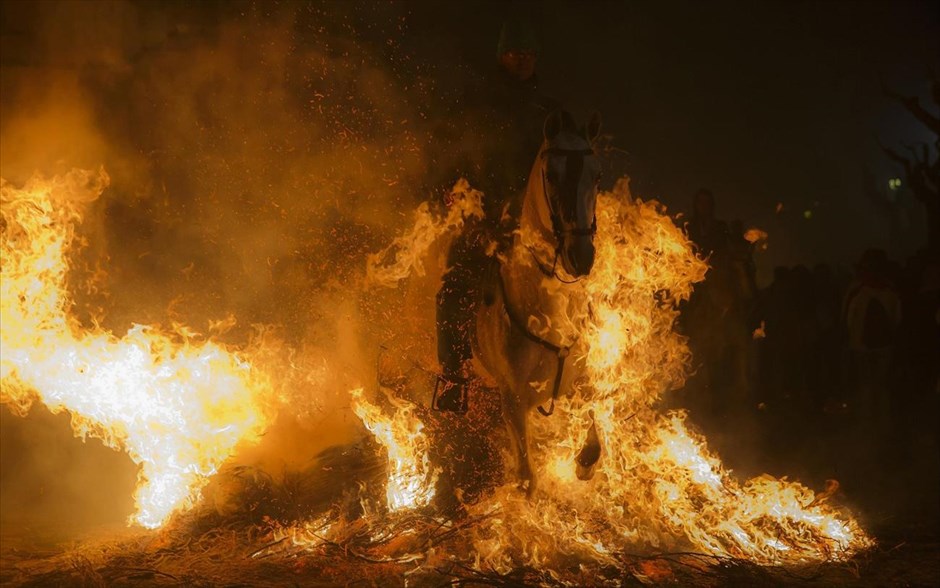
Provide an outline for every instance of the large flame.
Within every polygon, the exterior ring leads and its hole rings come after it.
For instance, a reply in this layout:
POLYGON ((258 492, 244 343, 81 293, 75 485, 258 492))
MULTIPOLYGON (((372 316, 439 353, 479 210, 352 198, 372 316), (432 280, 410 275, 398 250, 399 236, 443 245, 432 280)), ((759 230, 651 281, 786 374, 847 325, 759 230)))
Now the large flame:
POLYGON ((364 399, 362 388, 351 391, 354 412, 387 452, 388 460, 386 499, 389 511, 418 508, 428 505, 434 494, 439 471, 431 466, 429 455, 429 440, 424 431, 424 426, 414 413, 415 406, 389 396, 395 410, 393 417, 386 416, 380 408, 364 399))
POLYGON ((121 337, 99 327, 83 327, 71 313, 72 302, 65 288, 70 265, 68 254, 86 206, 103 192, 109 180, 105 172, 76 171, 48 180, 36 177, 19 189, 2 179, 2 248, 0 372, 0 400, 19 414, 25 414, 37 399, 53 412, 68 411, 76 435, 98 437, 111 447, 123 449, 140 468, 133 521, 150 528, 161 526, 175 510, 192 507, 203 487, 240 442, 257 439, 267 422, 260 399, 271 387, 267 379, 243 359, 220 344, 205 340, 181 326, 169 331, 137 324, 121 337))
POLYGON ((543 479, 541 496, 531 503, 503 490, 478 508, 488 512, 511 511, 512 515, 494 517, 489 529, 481 530, 477 542, 480 554, 490 554, 486 563, 504 571, 520 563, 545 565, 560 554, 580 553, 604 561, 633 544, 653 548, 690 548, 715 555, 739 557, 762 563, 784 563, 845 558, 871 542, 852 517, 842 514, 802 485, 765 476, 740 484, 706 448, 704 440, 687 429, 683 412, 662 413, 654 408, 661 395, 683 383, 690 354, 685 340, 672 329, 678 314, 676 302, 689 298, 694 283, 703 279, 707 266, 694 255, 687 239, 655 203, 632 199, 627 182, 620 182, 613 192, 599 195, 596 263, 584 286, 588 298, 581 322, 584 345, 580 357, 584 379, 550 419, 534 418, 534 456, 543 479), (583 482, 576 475, 576 458, 592 428, 599 440, 602 456, 592 479, 583 482), (525 550, 507 548, 525 544, 525 550))
MULTIPOLYGON (((788 563, 845 558, 872 543, 852 517, 827 504, 828 492, 817 495, 800 484, 763 476, 740 484, 707 449, 703 438, 688 429, 684 412, 662 413, 656 406, 662 394, 684 384, 691 353, 684 338, 674 331, 680 301, 689 299, 694 283, 703 279, 708 266, 695 256, 688 240, 656 203, 633 199, 624 180, 612 192, 599 195, 596 261, 591 275, 583 281, 584 304, 579 312, 555 322, 556 328, 575 326, 581 332, 562 334, 570 340, 579 337, 582 344, 574 364, 582 373, 572 394, 561 401, 552 418, 529 416, 533 429, 532 453, 541 482, 535 500, 528 500, 508 484, 470 509, 487 521, 473 530, 476 565, 506 573, 524 564, 552 570, 561 558, 573 556, 615 564, 618 554, 634 548, 698 550, 713 555, 745 558, 760 563, 788 563), (589 480, 579 480, 576 459, 591 434, 601 447, 601 459, 589 480)), ((399 249, 415 249, 410 242, 396 244, 399 249)))
MULTIPOLYGON (((707 449, 704 439, 688 429, 683 412, 662 413, 656 406, 661 395, 683 384, 690 355, 685 339, 674 331, 678 302, 687 299, 708 268, 694 254, 686 238, 655 203, 633 199, 624 181, 612 192, 598 196, 597 258, 591 275, 582 281, 584 304, 555 324, 555 328, 576 328, 580 345, 569 365, 580 372, 574 391, 561 400, 552 418, 533 418, 532 452, 541 481, 534 501, 506 485, 469 509, 486 522, 470 529, 477 566, 504 572, 528 564, 554 569, 565 558, 613 563, 628 549, 691 549, 763 563, 787 563, 845 558, 872 543, 854 519, 826 503, 830 490, 818 495, 799 484, 765 476, 739 483, 707 449), (577 469, 576 458, 588 439, 597 442, 602 457, 587 481, 577 469)), ((2 346, 0 350, 0 400, 22 415, 37 399, 53 411, 69 411, 77 435, 94 436, 125 452, 141 466, 135 521, 150 528, 163 524, 174 511, 194 505, 208 479, 241 443, 256 440, 268 423, 264 399, 273 392, 269 377, 232 350, 178 327, 170 331, 136 325, 122 338, 98 326, 84 326, 73 316, 66 286, 69 271, 68 252, 85 207, 103 192, 109 180, 104 172, 75 172, 50 180, 34 179, 21 189, 2 181, 2 346)), ((390 398, 394 414, 389 416, 354 390, 352 408, 388 453, 387 510, 406 511, 427 505, 433 497, 438 473, 430 464, 428 439, 413 405, 390 398)), ((422 260, 436 240, 457 231, 467 217, 479 215, 479 194, 462 182, 455 190, 455 204, 445 217, 420 209, 414 229, 369 263, 370 282, 391 285, 423 269, 422 260)), ((292 539, 296 543, 319 542, 330 525, 323 518, 292 539)))

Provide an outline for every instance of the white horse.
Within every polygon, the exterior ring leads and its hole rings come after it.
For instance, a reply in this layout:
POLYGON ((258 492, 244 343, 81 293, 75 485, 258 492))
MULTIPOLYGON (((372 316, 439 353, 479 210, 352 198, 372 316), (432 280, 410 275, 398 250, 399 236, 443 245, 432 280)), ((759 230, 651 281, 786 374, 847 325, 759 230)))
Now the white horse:
MULTIPOLYGON (((531 497, 537 483, 530 458, 526 415, 536 405, 545 417, 551 414, 558 391, 567 388, 573 378, 573 370, 565 368, 565 358, 577 338, 571 329, 559 329, 558 325, 570 324, 567 319, 576 300, 583 300, 578 279, 589 274, 594 264, 596 223, 595 210, 600 164, 592 146, 600 130, 600 117, 595 114, 585 128, 579 129, 568 112, 555 112, 544 123, 544 140, 530 173, 524 197, 519 228, 515 235, 512 247, 500 260, 499 272, 492 272, 496 284, 490 284, 491 299, 480 305, 477 315, 474 355, 479 367, 496 382, 501 391, 503 416, 509 430, 517 460, 520 483, 531 497)), ((581 455, 596 461, 600 451, 585 447, 581 455)))

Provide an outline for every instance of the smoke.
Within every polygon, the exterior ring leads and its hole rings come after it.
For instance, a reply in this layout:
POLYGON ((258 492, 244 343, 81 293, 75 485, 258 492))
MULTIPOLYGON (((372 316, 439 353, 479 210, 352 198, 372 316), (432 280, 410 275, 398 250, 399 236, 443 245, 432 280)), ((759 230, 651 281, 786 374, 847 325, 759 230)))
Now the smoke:
MULTIPOLYGON (((456 165, 474 145, 446 122, 448 74, 416 59, 399 43, 409 35, 405 4, 329 3, 325 5, 86 3, 3 4, 4 44, 0 145, 2 177, 19 184, 36 171, 47 175, 103 165, 113 181, 79 228, 84 246, 75 253, 70 287, 77 315, 88 324, 96 322, 120 335, 133 324, 182 324, 231 344, 254 350, 285 376, 278 401, 284 407, 261 445, 239 458, 272 470, 303 467, 325 446, 350 440, 361 428, 348 408, 348 390, 374 382, 378 344, 388 338, 387 321, 391 293, 362 295, 366 254, 386 244, 414 207, 456 178, 456 165), (434 144, 444 135, 462 148, 443 153, 434 144)), ((103 478, 133 480, 134 466, 111 455, 74 464, 53 454, 39 459, 50 447, 74 447, 68 429, 40 412, 24 420, 3 418, 3 515, 29 506, 31 493, 13 493, 9 488, 30 488, 33 480, 58 486, 74 478, 74 492, 96 495, 102 513, 117 502, 95 491, 103 478), (29 444, 9 442, 17 438, 37 440, 29 444)))

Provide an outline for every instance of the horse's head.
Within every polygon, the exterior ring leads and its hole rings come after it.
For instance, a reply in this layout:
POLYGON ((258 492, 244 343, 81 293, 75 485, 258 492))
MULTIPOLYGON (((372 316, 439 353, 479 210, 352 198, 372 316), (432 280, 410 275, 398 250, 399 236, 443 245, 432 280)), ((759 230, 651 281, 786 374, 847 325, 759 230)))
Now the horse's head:
POLYGON ((585 128, 578 128, 570 114, 564 111, 556 111, 547 118, 544 125, 544 142, 536 165, 540 170, 541 181, 556 243, 556 253, 567 273, 575 277, 580 277, 589 274, 594 262, 595 250, 593 241, 596 230, 595 206, 600 172, 600 163, 594 152, 593 143, 600 131, 600 116, 595 113, 585 128))

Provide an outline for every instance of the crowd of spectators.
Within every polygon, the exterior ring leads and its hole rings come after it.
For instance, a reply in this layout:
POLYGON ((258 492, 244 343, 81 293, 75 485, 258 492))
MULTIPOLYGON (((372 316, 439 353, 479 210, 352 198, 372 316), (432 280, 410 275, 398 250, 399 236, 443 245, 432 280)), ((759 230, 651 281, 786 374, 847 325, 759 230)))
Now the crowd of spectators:
MULTIPOLYGON (((705 300, 708 291, 728 291, 712 282, 727 279, 715 266, 724 262, 713 235, 705 248, 713 269, 683 312, 682 323, 694 354, 693 374, 678 401, 707 432, 709 439, 725 439, 728 452, 743 452, 741 440, 746 438, 750 459, 743 462, 763 470, 775 458, 788 465, 800 464, 821 477, 855 478, 856 485, 909 485, 911 476, 934 476, 940 468, 940 263, 924 249, 900 262, 879 249, 865 250, 851 267, 823 263, 774 268, 772 283, 749 294, 728 298, 731 309, 696 301, 696 295, 705 300), (696 313, 710 313, 711 320, 692 320, 696 313), (738 335, 716 337, 714 333, 729 329, 738 335)), ((735 229, 728 230, 730 244, 741 240, 735 229)), ((693 241, 700 241, 696 230, 688 230, 693 241)))

